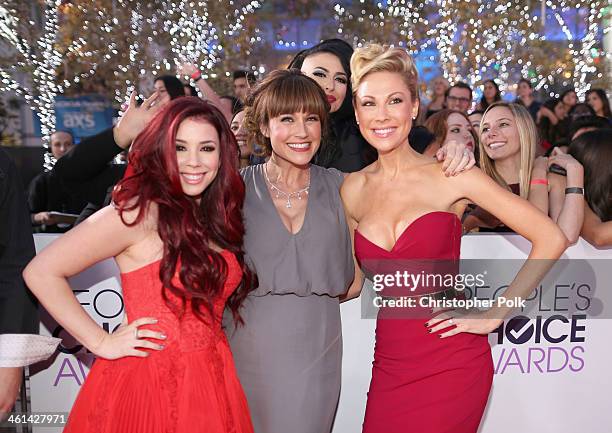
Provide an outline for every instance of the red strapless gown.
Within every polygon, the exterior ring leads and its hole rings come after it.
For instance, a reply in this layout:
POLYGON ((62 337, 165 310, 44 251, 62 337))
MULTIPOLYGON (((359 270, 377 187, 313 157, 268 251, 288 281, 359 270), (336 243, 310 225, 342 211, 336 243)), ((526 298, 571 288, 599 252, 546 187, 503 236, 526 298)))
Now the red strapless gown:
MULTIPOLYGON (((396 313, 380 309, 377 320, 375 349, 372 374, 363 429, 363 433, 475 433, 478 429, 488 398, 492 383, 493 369, 490 349, 487 336, 463 333, 441 340, 436 333, 430 334, 424 324, 428 319, 422 315, 418 318, 385 318, 396 313)), ((457 262, 460 254, 461 224, 455 214, 444 212, 430 212, 415 220, 400 236, 391 251, 384 250, 371 242, 356 230, 354 239, 356 256, 363 265, 374 262, 388 266, 396 261, 426 259, 457 262)))
POLYGON ((231 352, 221 325, 221 318, 226 300, 240 283, 242 273, 235 256, 224 250, 222 254, 228 266, 228 274, 223 293, 214 304, 214 325, 203 323, 188 309, 181 321, 168 309, 162 297, 161 282, 159 278, 159 261, 121 275, 124 300, 127 314, 130 321, 143 317, 156 317, 159 323, 146 327, 164 333, 167 337, 163 351, 151 351, 148 358, 127 357, 116 360, 97 359, 89 373, 74 405, 64 432, 73 433, 99 432, 104 433, 230 433, 252 433, 253 429, 245 396, 237 377, 231 352))

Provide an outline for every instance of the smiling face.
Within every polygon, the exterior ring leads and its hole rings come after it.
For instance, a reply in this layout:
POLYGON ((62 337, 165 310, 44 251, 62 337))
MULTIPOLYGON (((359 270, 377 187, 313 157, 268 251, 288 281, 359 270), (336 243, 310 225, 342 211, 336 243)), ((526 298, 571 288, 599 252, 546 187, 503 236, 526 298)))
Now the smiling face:
POLYGON ((341 106, 347 94, 348 81, 348 77, 338 57, 330 53, 322 52, 308 56, 304 59, 301 70, 304 74, 314 79, 321 87, 324 91, 331 106, 331 113, 336 112, 341 106))
POLYGON ((474 150, 474 142, 472 134, 472 126, 465 117, 457 113, 451 113, 447 120, 447 133, 445 141, 443 145, 452 140, 463 144, 472 151, 474 150))
POLYGON ((321 140, 321 121, 317 114, 298 112, 284 114, 271 118, 267 126, 263 126, 261 129, 262 134, 270 139, 273 154, 277 158, 282 159, 296 166, 304 166, 309 163, 320 146, 321 140))
POLYGON ((512 113, 507 107, 495 107, 487 112, 482 121, 482 133, 480 139, 487 155, 493 160, 501 160, 515 155, 520 152, 520 140, 516 122, 512 113))
POLYGON ((188 118, 179 125, 175 140, 177 161, 181 184, 184 194, 198 199, 205 190, 214 180, 219 169, 220 161, 220 144, 219 135, 214 126, 205 120, 188 118))
POLYGON ((412 119, 418 114, 418 100, 413 102, 413 98, 403 78, 399 73, 389 72, 374 72, 363 78, 355 94, 355 111, 361 133, 366 140, 381 153, 386 153, 407 144, 408 135, 412 126, 412 119))
POLYGON ((248 146, 248 133, 244 125, 244 118, 245 114, 244 111, 239 111, 234 117, 231 122, 230 127, 231 131, 233 132, 236 139, 239 147, 240 157, 245 158, 251 155, 253 152, 252 146, 248 146))

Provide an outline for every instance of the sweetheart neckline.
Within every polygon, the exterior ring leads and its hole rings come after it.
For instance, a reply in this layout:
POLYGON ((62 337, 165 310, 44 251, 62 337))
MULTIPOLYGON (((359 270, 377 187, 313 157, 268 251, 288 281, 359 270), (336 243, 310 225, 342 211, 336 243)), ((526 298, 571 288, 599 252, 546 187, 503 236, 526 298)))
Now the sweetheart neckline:
MULTIPOLYGON (((123 276, 145 270, 146 269, 160 263, 163 259, 163 256, 162 258, 155 260, 144 265, 129 271, 125 272, 120 272, 120 275, 123 276)), ((223 255, 226 253, 231 253, 230 251, 224 248, 218 251, 218 252, 223 255)))
POLYGON ((383 251, 387 253, 392 253, 395 249, 400 240, 401 240, 410 227, 411 227, 417 222, 421 220, 427 216, 434 214, 445 214, 454 216, 456 220, 461 224, 461 220, 459 218, 455 213, 447 211, 431 211, 423 214, 418 217, 408 224, 402 232, 398 237, 390 250, 384 248, 373 242, 365 236, 357 228, 353 231, 370 244, 383 251))

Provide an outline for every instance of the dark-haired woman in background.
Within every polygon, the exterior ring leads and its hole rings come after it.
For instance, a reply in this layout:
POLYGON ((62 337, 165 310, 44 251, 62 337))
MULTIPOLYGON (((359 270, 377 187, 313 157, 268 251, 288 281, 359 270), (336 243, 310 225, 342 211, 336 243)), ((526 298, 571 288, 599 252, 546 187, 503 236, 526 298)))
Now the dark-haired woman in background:
POLYGON ((559 99, 565 104, 568 110, 568 111, 573 107, 579 102, 578 99, 576 92, 574 88, 570 88, 566 90, 561 94, 559 99))
POLYGON ((476 106, 475 110, 484 112, 490 105, 498 101, 502 101, 501 93, 497 84, 494 80, 490 79, 483 82, 483 94, 479 102, 476 106))
POLYGON ((239 168, 244 168, 251 165, 251 158, 254 152, 254 148, 253 144, 249 139, 244 120, 245 115, 244 110, 241 110, 235 114, 230 124, 230 128, 236 139, 239 151, 239 168))
POLYGON ((298 53, 287 67, 300 69, 304 74, 314 79, 324 91, 330 105, 330 136, 326 138, 324 147, 322 145, 313 162, 324 167, 332 167, 344 172, 353 172, 361 169, 371 162, 375 157, 374 151, 363 138, 356 123, 352 98, 350 60, 354 49, 346 42, 339 39, 325 40, 311 48, 298 53))
POLYGON ((567 141, 567 138, 569 126, 566 120, 569 109, 567 105, 563 103, 561 99, 553 98, 546 101, 539 110, 536 120, 538 131, 541 141, 541 149, 539 149, 539 154, 551 147, 556 145, 561 141, 567 141))
POLYGON ((244 230, 241 212, 245 188, 236 169, 237 144, 221 112, 211 105, 196 98, 178 98, 159 113, 135 140, 130 158, 130 171, 113 192, 113 203, 53 243, 33 259, 24 272, 27 285, 57 322, 98 358, 80 391, 64 432, 137 433, 166 432, 253 433, 247 403, 236 373, 230 348, 221 326, 221 318, 226 304, 239 320, 238 309, 252 288, 251 273, 245 265, 242 249, 244 230), (120 270, 126 311, 123 324, 111 335, 89 317, 71 290, 66 279, 109 257, 114 257, 120 270))
POLYGON ((581 232, 581 236, 596 247, 612 247, 612 163, 612 129, 609 128, 586 132, 571 142, 569 153, 584 166, 585 196, 584 220, 581 232))
POLYGON ((185 96, 185 89, 184 85, 177 77, 169 75, 158 76, 154 81, 154 88, 159 95, 161 103, 165 103, 182 96, 185 96))
POLYGON ((610 107, 610 103, 605 91, 599 88, 597 88, 588 90, 586 93, 585 101, 592 107, 596 115, 604 118, 612 119, 612 112, 610 107))

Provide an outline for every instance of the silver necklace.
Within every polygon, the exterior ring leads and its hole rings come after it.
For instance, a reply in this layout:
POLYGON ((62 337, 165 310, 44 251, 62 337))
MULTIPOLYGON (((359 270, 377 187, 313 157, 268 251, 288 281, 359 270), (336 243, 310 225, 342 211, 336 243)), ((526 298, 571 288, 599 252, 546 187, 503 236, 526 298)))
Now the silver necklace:
POLYGON ((268 176, 267 168, 267 164, 264 164, 264 170, 265 178, 271 188, 275 193, 277 199, 282 197, 287 199, 286 200, 285 208, 292 208, 291 201, 291 197, 296 196, 300 201, 302 198, 302 194, 307 195, 309 191, 310 185, 310 170, 309 172, 308 181, 307 185, 303 188, 299 190, 294 192, 288 193, 280 189, 271 182, 268 176))

